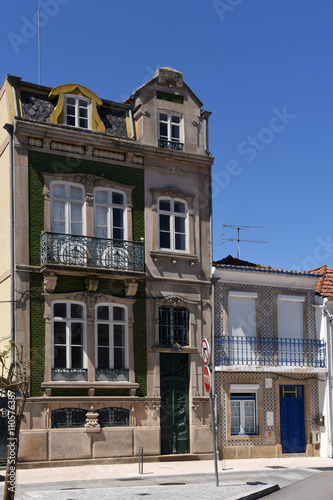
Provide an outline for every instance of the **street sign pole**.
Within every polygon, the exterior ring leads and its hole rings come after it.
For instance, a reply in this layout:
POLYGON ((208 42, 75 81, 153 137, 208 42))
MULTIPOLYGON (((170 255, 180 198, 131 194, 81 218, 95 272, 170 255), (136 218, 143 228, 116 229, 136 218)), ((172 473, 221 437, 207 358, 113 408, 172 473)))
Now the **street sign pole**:
POLYGON ((215 476, 216 482, 216 486, 219 487, 218 465, 217 456, 216 435, 215 429, 214 414, 214 408, 213 401, 212 388, 209 393, 210 401, 211 420, 212 432, 213 444, 214 458, 215 476))

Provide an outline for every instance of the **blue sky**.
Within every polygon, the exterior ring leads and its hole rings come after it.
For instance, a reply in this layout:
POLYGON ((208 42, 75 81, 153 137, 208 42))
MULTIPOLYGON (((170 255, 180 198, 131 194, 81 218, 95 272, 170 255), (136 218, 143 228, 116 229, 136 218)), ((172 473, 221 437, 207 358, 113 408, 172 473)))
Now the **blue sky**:
POLYGON ((210 121, 210 149, 215 159, 213 171, 214 260, 237 254, 236 242, 222 242, 222 232, 225 238, 235 238, 236 230, 222 228, 222 223, 239 226, 264 226, 266 229, 247 229, 240 232, 241 239, 268 240, 265 244, 240 242, 240 255, 242 259, 286 269, 306 270, 326 264, 333 268, 333 229, 331 224, 332 202, 329 187, 332 177, 332 156, 330 146, 332 139, 332 81, 333 1, 329 0, 173 0, 164 3, 152 0, 95 0, 16 0, 2 5, 1 28, 1 81, 9 73, 38 84, 38 41, 35 27, 38 3, 41 9, 41 84, 52 87, 66 83, 81 83, 103 98, 117 101, 126 99, 135 89, 152 77, 158 66, 170 66, 182 72, 186 82, 204 104, 204 108, 213 112, 210 121))

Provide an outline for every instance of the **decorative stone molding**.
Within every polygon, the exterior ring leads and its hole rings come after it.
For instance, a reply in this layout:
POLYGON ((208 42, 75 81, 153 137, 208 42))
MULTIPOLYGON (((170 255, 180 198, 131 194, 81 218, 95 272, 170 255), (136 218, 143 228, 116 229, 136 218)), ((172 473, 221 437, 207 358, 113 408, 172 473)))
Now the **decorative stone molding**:
POLYGON ((87 412, 86 417, 85 432, 90 433, 94 433, 99 432, 101 431, 101 427, 99 423, 98 422, 98 413, 94 412, 94 408, 92 405, 89 412, 87 412))
POLYGON ((47 272, 49 273, 44 273, 44 291, 47 293, 53 293, 56 287, 57 281, 57 274, 54 272, 47 272))
POLYGON ((86 287, 87 291, 90 292, 96 292, 97 290, 99 281, 98 281, 97 277, 91 276, 90 276, 85 279, 86 287))
POLYGON ((139 282, 135 279, 127 279, 129 280, 125 280, 125 292, 127 297, 132 297, 136 295, 137 290, 139 282))

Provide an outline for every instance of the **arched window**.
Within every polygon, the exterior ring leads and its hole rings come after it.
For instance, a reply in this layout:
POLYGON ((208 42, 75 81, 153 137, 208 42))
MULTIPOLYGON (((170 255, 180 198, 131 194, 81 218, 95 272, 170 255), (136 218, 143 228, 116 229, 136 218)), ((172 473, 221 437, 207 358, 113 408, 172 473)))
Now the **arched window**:
POLYGON ((51 411, 51 428, 58 428, 79 427, 83 427, 86 422, 86 416, 87 410, 82 409, 78 408, 63 408, 59 409, 51 411))
POLYGON ((130 425, 129 424, 129 411, 128 409, 113 407, 109 407, 107 408, 103 408, 96 411, 99 415, 98 421, 102 428, 103 427, 126 426, 130 425))
POLYGON ((125 217, 126 197, 125 193, 105 188, 96 188, 94 191, 94 235, 97 237, 112 239, 123 240, 127 238, 126 230, 125 217))
POLYGON ((128 370, 128 330, 127 307, 116 304, 98 304, 96 307, 96 369, 103 370, 128 370))
POLYGON ((78 184, 63 182, 51 182, 51 231, 57 233, 76 235, 83 235, 85 231, 84 224, 84 212, 83 212, 85 197, 84 187, 78 184))

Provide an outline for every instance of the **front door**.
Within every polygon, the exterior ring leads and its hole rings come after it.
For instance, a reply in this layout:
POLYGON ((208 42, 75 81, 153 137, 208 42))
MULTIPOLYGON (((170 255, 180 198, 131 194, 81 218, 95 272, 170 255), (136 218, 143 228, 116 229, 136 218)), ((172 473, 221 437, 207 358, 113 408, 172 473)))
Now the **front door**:
POLYGON ((304 408, 304 386, 280 386, 280 413, 281 435, 282 453, 301 453, 305 452, 305 431, 304 408))
POLYGON ((189 453, 189 409, 188 398, 189 388, 188 365, 188 356, 185 354, 168 354, 160 353, 160 360, 161 401, 160 419, 161 425, 161 454, 185 453, 189 453))

